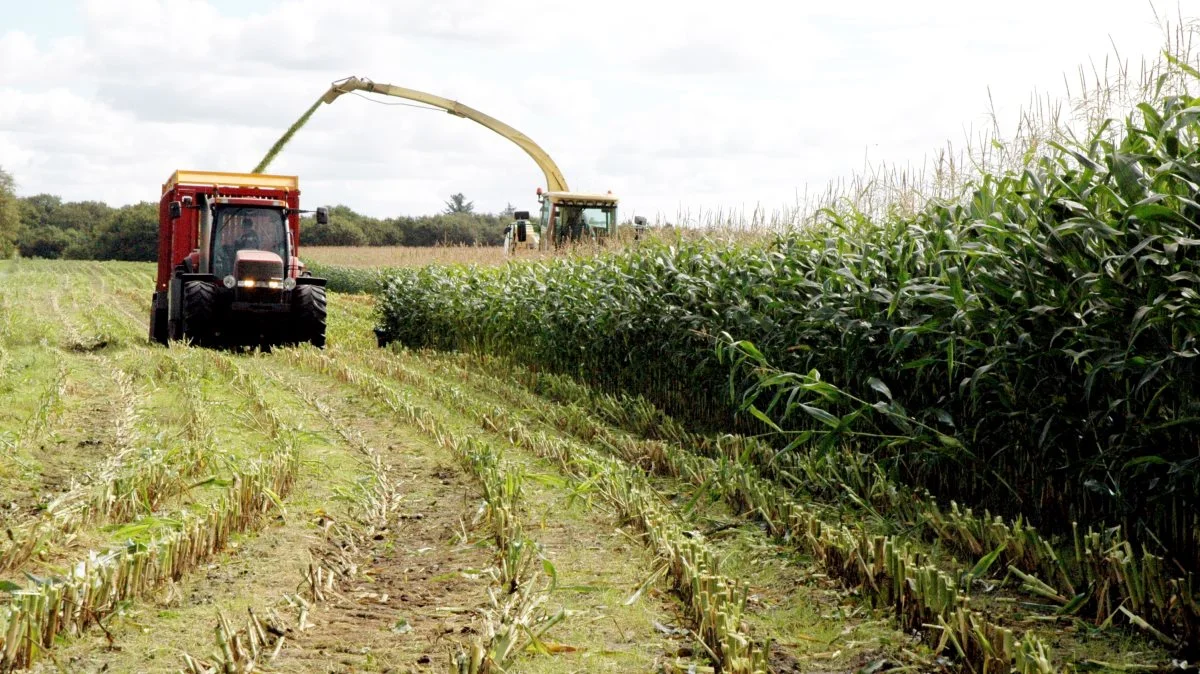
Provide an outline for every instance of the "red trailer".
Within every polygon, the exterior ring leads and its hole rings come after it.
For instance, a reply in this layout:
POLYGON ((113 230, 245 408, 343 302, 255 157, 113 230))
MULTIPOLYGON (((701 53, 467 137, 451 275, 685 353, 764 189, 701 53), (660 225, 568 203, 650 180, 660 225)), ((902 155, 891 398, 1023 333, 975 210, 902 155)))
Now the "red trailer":
MULTIPOLYGON (((163 344, 183 338, 201 346, 269 346, 307 342, 319 347, 325 346, 326 280, 312 276, 298 257, 300 216, 298 179, 294 176, 186 171, 177 171, 163 184, 159 212, 158 271, 150 318, 150 340, 163 344)), ((328 222, 327 210, 316 209, 317 222, 328 222)))

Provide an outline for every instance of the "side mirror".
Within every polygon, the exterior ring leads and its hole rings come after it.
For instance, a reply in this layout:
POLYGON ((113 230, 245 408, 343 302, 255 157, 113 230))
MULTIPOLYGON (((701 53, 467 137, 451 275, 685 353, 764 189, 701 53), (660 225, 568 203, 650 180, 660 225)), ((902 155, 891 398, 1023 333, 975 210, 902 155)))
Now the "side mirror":
POLYGON ((169 210, 169 217, 172 219, 177 219, 181 217, 182 211, 182 206, 181 202, 177 201, 173 201, 169 203, 168 212, 169 210))
POLYGON ((635 216, 634 220, 634 224, 637 226, 643 227, 647 225, 647 219, 643 216, 635 216))
POLYGON ((324 207, 318 207, 316 210, 316 223, 324 225, 329 223, 329 215, 328 208, 324 207))
POLYGON ((515 211, 513 216, 515 220, 530 220, 530 213, 527 211, 515 211))

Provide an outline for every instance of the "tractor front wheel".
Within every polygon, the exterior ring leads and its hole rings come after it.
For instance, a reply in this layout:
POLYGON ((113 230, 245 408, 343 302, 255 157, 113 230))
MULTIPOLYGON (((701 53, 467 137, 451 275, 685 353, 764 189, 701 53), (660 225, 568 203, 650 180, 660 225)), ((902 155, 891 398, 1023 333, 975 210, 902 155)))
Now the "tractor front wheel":
POLYGON ((211 284, 203 281, 189 281, 184 284, 183 292, 182 321, 182 331, 184 339, 189 339, 194 344, 200 346, 209 346, 213 340, 213 323, 216 295, 215 287, 211 284))
POLYGON ((298 343, 308 342, 318 348, 324 348, 326 343, 326 321, 327 309, 326 292, 324 287, 313 285, 300 285, 295 288, 293 295, 295 322, 295 331, 294 340, 298 343))

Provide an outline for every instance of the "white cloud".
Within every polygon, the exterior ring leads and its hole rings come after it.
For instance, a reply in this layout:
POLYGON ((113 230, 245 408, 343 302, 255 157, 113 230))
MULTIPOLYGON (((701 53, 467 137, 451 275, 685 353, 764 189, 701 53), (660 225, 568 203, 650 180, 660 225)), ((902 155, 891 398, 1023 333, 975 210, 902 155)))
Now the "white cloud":
MULTIPOLYGON (((70 199, 100 199, 115 203, 157 199, 158 184, 175 168, 247 170, 332 80, 355 74, 456 98, 526 132, 554 157, 573 189, 618 192, 628 213, 675 215, 676 209, 775 207, 861 166, 864 159, 917 162, 948 139, 961 140, 965 129, 985 125, 989 86, 999 114, 1009 118, 1034 89, 1060 91, 1063 73, 1111 52, 1110 38, 1133 60, 1159 48, 1159 31, 1147 6, 1125 0, 1009 0, 1002 9, 958 1, 844 0, 838 3, 611 0, 602 4, 446 0, 436 3, 381 3, 368 0, 283 0, 241 13, 206 0, 85 0, 74 5, 76 34, 49 36, 28 25, 0 28, 0 165, 15 174, 21 193, 53 192, 70 199)), ((435 212, 451 192, 463 191, 483 209, 498 210, 508 203, 530 208, 542 173, 519 149, 467 120, 400 106, 384 107, 348 96, 322 107, 270 169, 300 175, 307 204, 342 203, 378 216, 435 212)))
POLYGON ((742 53, 720 44, 699 42, 671 47, 658 52, 643 62, 646 69, 654 73, 710 76, 745 72, 751 69, 751 64, 742 53))

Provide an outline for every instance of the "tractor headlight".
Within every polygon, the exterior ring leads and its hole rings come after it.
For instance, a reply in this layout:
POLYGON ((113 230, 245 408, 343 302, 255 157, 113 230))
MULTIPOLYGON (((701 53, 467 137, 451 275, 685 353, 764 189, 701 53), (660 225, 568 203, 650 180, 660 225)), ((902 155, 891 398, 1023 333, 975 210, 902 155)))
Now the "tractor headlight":
POLYGON ((226 288, 231 289, 235 287, 236 283, 235 277, 231 275, 226 275, 223 280, 223 284, 226 288))
POLYGON ((295 278, 289 277, 284 279, 283 284, 283 288, 288 291, 293 290, 296 286, 296 282, 295 278))

